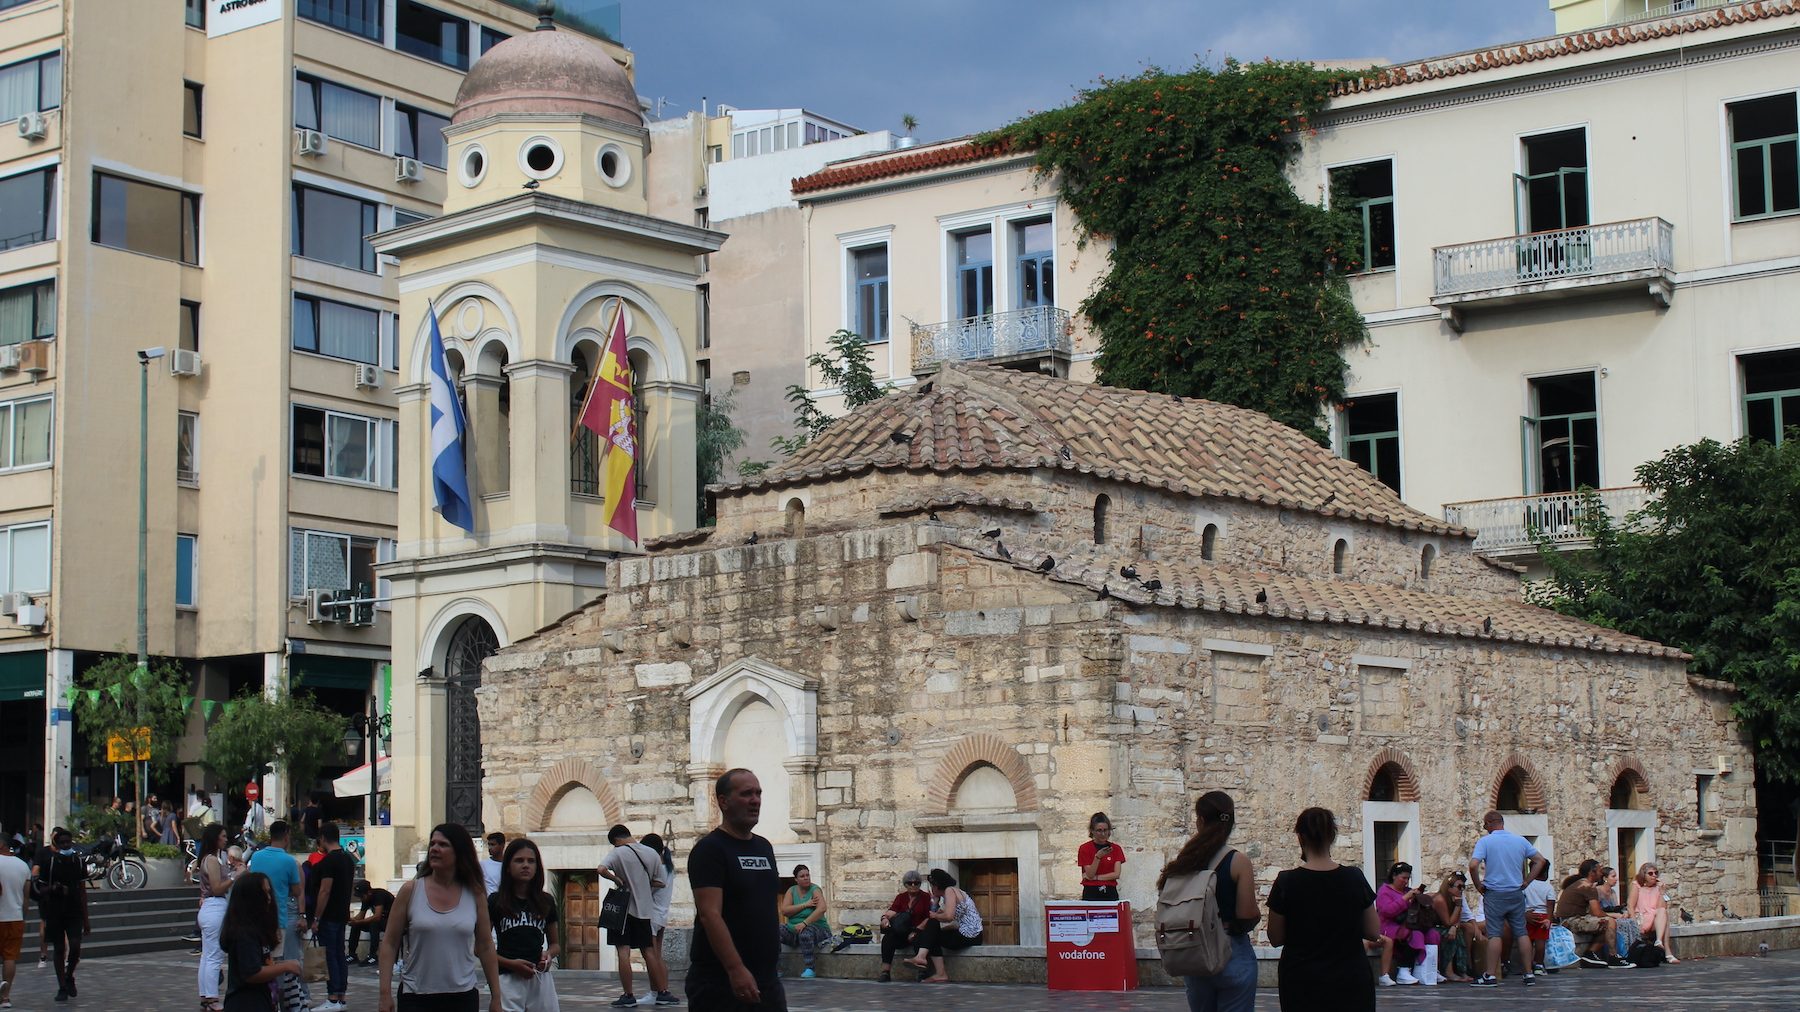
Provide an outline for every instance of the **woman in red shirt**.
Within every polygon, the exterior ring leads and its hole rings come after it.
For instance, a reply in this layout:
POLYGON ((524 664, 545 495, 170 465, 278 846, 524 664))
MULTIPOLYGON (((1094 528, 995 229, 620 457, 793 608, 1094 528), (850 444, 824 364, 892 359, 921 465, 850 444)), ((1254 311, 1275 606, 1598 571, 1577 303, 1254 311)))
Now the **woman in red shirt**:
POLYGON ((930 896, 922 888, 922 875, 916 870, 908 870, 902 875, 903 888, 880 918, 881 937, 881 966, 878 982, 888 982, 892 979, 890 971, 894 953, 902 947, 911 948, 926 922, 930 909, 930 896))
POLYGON ((1117 886, 1122 866, 1126 859, 1122 848, 1111 841, 1112 825, 1104 812, 1097 812, 1090 818, 1089 829, 1090 840, 1082 844, 1078 851, 1078 862, 1082 870, 1082 901, 1117 901, 1119 897, 1117 886))

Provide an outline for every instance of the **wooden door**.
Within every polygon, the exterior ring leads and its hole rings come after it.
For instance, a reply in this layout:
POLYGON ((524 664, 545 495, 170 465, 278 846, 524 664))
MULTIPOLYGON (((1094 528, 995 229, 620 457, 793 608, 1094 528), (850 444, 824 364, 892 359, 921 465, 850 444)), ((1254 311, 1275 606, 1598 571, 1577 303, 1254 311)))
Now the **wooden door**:
POLYGON ((959 861, 960 885, 971 897, 983 919, 983 943, 993 945, 1019 945, 1019 892, 1018 867, 1016 859, 990 859, 986 860, 959 861))
POLYGON ((600 880, 593 871, 580 872, 566 871, 557 873, 561 883, 559 905, 562 921, 560 966, 565 969, 600 970, 600 954, 603 941, 599 920, 601 896, 600 880))

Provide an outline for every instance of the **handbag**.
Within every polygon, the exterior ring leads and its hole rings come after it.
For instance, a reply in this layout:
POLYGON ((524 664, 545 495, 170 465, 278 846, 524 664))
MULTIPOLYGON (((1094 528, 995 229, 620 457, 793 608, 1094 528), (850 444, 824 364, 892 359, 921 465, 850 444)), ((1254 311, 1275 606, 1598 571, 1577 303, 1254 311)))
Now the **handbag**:
POLYGON ((1545 967, 1551 969, 1562 969, 1576 964, 1578 960, 1575 950, 1575 942, 1573 933, 1561 924, 1556 924, 1550 928, 1543 961, 1545 967))
MULTIPOLYGON (((623 932, 627 925, 631 899, 631 890, 627 886, 615 884, 602 900, 599 918, 599 926, 609 931, 623 932)), ((653 870, 647 863, 645 868, 648 879, 653 882, 655 878, 653 870)), ((644 863, 641 854, 633 851, 634 856, 638 857, 640 863, 644 863)))
POLYGON ((312 983, 324 982, 327 978, 324 947, 315 939, 312 944, 305 944, 302 949, 303 978, 305 982, 312 983))
POLYGON ((890 918, 888 931, 904 935, 909 935, 913 929, 912 911, 908 909, 899 912, 890 918))

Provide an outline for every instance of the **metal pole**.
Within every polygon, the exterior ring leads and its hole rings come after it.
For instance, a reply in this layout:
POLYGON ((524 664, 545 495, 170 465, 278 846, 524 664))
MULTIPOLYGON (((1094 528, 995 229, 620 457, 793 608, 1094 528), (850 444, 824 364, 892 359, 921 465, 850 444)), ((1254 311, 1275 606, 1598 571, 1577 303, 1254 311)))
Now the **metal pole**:
POLYGON ((364 729, 367 760, 369 764, 370 788, 367 799, 367 818, 364 832, 366 841, 369 830, 378 823, 378 774, 376 740, 378 732, 376 708, 377 702, 372 692, 369 704, 368 722, 364 729))
POLYGON ((137 665, 140 670, 148 670, 147 642, 147 496, 148 360, 140 359, 140 436, 138 532, 137 596, 136 601, 137 665))

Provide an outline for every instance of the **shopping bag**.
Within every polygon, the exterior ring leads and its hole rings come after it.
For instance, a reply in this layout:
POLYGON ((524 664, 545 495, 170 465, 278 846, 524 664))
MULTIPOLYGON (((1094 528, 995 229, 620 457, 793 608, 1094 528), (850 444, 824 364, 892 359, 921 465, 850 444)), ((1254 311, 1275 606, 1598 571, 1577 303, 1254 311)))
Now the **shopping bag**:
POLYGON ((303 945, 302 976, 305 981, 311 983, 324 982, 327 975, 324 948, 317 944, 303 945))
POLYGON ((627 889, 615 887, 610 889, 602 901, 599 918, 599 926, 609 931, 623 932, 626 926, 630 902, 630 893, 627 889))

